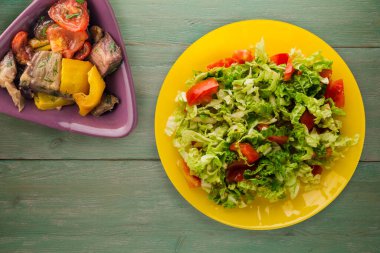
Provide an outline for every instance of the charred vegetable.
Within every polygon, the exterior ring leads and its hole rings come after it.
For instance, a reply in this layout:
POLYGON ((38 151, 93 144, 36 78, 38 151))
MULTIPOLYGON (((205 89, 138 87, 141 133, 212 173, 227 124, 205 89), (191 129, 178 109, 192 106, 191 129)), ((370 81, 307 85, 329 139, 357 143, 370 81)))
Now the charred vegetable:
POLYGON ((59 91, 61 75, 61 64, 62 56, 60 53, 56 53, 47 51, 40 51, 35 54, 32 60, 28 66, 25 70, 20 79, 20 87, 26 89, 30 89, 35 92, 42 92, 50 94, 57 94, 59 91))
POLYGON ((89 29, 92 42, 95 44, 99 42, 103 37, 104 36, 104 32, 102 28, 98 26, 94 26, 96 25, 93 26, 89 28, 91 29, 89 29))
POLYGON ((104 37, 95 45, 90 55, 90 61, 95 65, 96 65, 100 73, 103 77, 115 71, 121 63, 122 59, 122 53, 120 48, 115 42, 108 32, 104 37))
POLYGON ((18 63, 22 65, 26 65, 31 59, 33 55, 33 50, 28 43, 28 33, 24 31, 19 31, 15 36, 12 41, 12 51, 15 56, 18 63))
POLYGON ((49 18, 42 16, 38 21, 35 26, 34 29, 34 36, 39 40, 47 40, 47 30, 53 23, 54 25, 54 21, 49 18))
POLYGON ((90 113, 94 116, 98 117, 102 115, 107 112, 112 111, 115 105, 119 103, 119 99, 115 96, 110 94, 105 94, 107 95, 103 95, 100 104, 90 113))

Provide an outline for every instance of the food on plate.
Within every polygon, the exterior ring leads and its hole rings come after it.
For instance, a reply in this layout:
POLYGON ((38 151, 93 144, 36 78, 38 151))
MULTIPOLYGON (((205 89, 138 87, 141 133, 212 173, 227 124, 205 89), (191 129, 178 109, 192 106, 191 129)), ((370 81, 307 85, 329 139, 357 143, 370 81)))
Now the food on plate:
POLYGON ((345 136, 341 133, 342 123, 338 118, 344 116, 344 83, 342 79, 332 80, 332 62, 317 52, 309 56, 304 56, 300 50, 293 49, 288 53, 280 53, 269 57, 266 53, 263 40, 256 44, 254 55, 248 50, 238 50, 232 53, 232 57, 224 58, 206 66, 207 71, 196 71, 193 77, 186 82, 188 90, 179 92, 176 98, 177 107, 174 113, 169 117, 165 131, 167 135, 173 136, 173 144, 183 159, 183 174, 190 187, 200 187, 208 193, 209 198, 218 204, 228 208, 245 207, 257 197, 264 198, 272 202, 287 198, 295 199, 302 185, 306 191, 318 186, 324 171, 330 169, 334 161, 343 157, 345 149, 357 143, 359 136, 345 136))
POLYGON ((25 90, 29 89, 35 92, 44 92, 50 94, 57 94, 59 90, 60 84, 61 69, 62 55, 59 53, 48 51, 40 51, 35 53, 32 59, 29 63, 25 70, 20 78, 20 87, 25 90))
POLYGON ((37 18, 29 33, 25 31, 19 31, 13 38, 10 46, 11 50, 0 61, 0 87, 6 89, 21 113, 24 106, 24 99, 33 99, 35 106, 40 110, 52 110, 75 104, 79 107, 79 115, 85 116, 90 113, 95 116, 100 116, 107 112, 112 111, 120 101, 116 96, 108 92, 105 77, 116 71, 122 62, 122 51, 110 34, 97 25, 90 26, 90 16, 87 6, 87 0, 58 0, 47 11, 37 18))
POLYGON ((6 88, 9 95, 11 96, 12 100, 16 107, 18 107, 19 111, 23 110, 24 104, 24 99, 20 91, 15 87, 14 82, 16 76, 17 70, 16 63, 12 51, 9 51, 5 56, 3 60, 0 63, 0 87, 2 88, 6 88))
POLYGON ((109 33, 105 33, 105 36, 98 41, 95 45, 92 50, 89 58, 92 63, 96 65, 101 75, 104 76, 109 75, 117 69, 121 63, 122 59, 121 49, 115 42, 109 33))

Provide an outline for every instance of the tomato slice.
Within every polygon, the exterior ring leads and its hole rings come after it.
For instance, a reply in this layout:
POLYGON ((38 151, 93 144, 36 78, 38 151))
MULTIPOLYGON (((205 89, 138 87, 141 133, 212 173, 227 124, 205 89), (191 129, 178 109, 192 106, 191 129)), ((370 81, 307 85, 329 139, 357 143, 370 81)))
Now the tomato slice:
POLYGON ((312 130, 314 126, 314 122, 315 116, 312 114, 307 110, 303 113, 303 114, 300 119, 300 123, 305 124, 309 131, 311 131, 312 130))
POLYGON ((323 168, 321 166, 317 165, 311 165, 312 171, 312 173, 314 176, 322 174, 323 168))
POLYGON ((190 188, 196 188, 201 186, 201 179, 196 176, 190 174, 190 170, 186 163, 183 160, 183 168, 185 179, 187 182, 190 188))
POLYGON ((87 6, 87 1, 83 0, 79 1, 80 0, 60 0, 51 7, 48 12, 50 18, 54 20, 58 24, 62 27, 68 30, 73 32, 84 31, 86 30, 89 24, 89 16, 87 6))
POLYGON ((92 48, 91 44, 87 41, 86 41, 81 49, 75 53, 74 58, 75 59, 79 60, 83 60, 87 58, 90 55, 92 48))
POLYGON ((283 144, 287 143, 287 142, 289 138, 288 136, 269 136, 267 139, 272 142, 275 142, 279 144, 279 145, 283 145, 283 144))
POLYGON ((227 183, 232 183, 239 182, 244 180, 244 174, 245 170, 250 169, 252 169, 242 160, 238 160, 240 161, 235 161, 228 165, 226 172, 226 179, 227 183))
POLYGON ((74 53, 83 47, 84 43, 88 38, 88 34, 84 31, 74 32, 67 30, 57 25, 51 25, 47 30, 47 37, 50 42, 51 47, 53 52, 61 52, 65 58, 72 58, 74 55, 74 53))
POLYGON ((332 74, 332 70, 330 69, 324 69, 319 73, 321 77, 326 78, 328 78, 330 81, 332 74))
POLYGON ((276 65, 287 64, 289 58, 289 54, 285 53, 279 53, 281 54, 277 54, 270 57, 270 60, 276 64, 276 65))
POLYGON ((186 96, 188 103, 190 106, 203 103, 207 103, 211 101, 213 93, 214 95, 218 90, 219 85, 216 79, 214 78, 209 78, 198 83, 193 86, 187 91, 186 96))
POLYGON ((257 128, 260 132, 267 129, 268 127, 269 129, 269 125, 267 124, 259 124, 258 123, 257 128))
POLYGON ((242 50, 235 50, 233 53, 232 58, 236 60, 238 63, 243 64, 246 62, 251 62, 254 58, 250 50, 244 49, 240 49, 242 50))
POLYGON ((284 81, 289 81, 291 79, 292 75, 295 71, 295 70, 292 64, 292 60, 289 58, 287 62, 287 63, 284 74, 284 81))
POLYGON ((344 107, 345 103, 344 88, 344 84, 342 79, 340 79, 329 83, 326 90, 325 95, 326 98, 332 98, 336 106, 341 108, 344 107))
MULTIPOLYGON (((239 143, 239 148, 243 156, 247 157, 247 161, 250 165, 251 164, 258 160, 260 157, 259 153, 253 148, 251 144, 247 143, 239 143)), ((230 150, 233 151, 237 151, 237 143, 232 143, 230 146, 230 150)))

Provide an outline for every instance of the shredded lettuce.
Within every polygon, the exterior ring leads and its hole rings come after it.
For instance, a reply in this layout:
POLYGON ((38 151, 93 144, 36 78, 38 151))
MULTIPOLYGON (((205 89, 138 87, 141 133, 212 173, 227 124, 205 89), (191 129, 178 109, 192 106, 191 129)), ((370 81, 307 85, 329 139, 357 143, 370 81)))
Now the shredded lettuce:
POLYGON ((320 76, 321 70, 332 68, 332 62, 322 56, 321 51, 305 57, 300 50, 292 49, 289 54, 297 73, 287 82, 283 81, 285 67, 271 62, 264 48, 264 40, 256 44, 254 61, 237 64, 227 67, 217 67, 205 72, 198 71, 185 83, 190 87, 203 80, 214 77, 219 83, 219 90, 208 104, 188 106, 185 92, 179 92, 176 99, 177 109, 167 121, 166 134, 173 137, 173 143, 188 166, 192 174, 200 178, 202 187, 214 202, 228 208, 238 207, 243 208, 253 201, 256 196, 265 198, 272 202, 289 197, 295 199, 302 183, 307 186, 319 184, 321 175, 313 175, 313 166, 317 165, 328 168, 331 162, 341 157, 344 150, 358 142, 359 136, 349 137, 341 135, 342 123, 335 116, 345 116, 344 111, 336 106, 331 99, 325 99, 323 95, 329 80, 320 76), (244 179, 237 182, 227 182, 226 176, 229 165, 238 160, 247 160, 241 152, 230 151, 230 144, 235 143, 250 143, 260 155, 260 159, 244 172, 244 179), (300 118, 307 109, 314 117, 314 127, 310 132, 304 124, 300 123, 300 118), (288 141, 281 145, 267 139, 271 136, 288 136, 288 141), (256 127, 260 124, 267 124, 266 128, 260 130, 256 127))

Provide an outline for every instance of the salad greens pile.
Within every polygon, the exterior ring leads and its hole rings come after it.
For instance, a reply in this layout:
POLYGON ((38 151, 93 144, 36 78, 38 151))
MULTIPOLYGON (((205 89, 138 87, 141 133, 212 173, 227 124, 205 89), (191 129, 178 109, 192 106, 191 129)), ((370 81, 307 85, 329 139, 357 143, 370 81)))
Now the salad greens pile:
POLYGON ((345 116, 344 111, 336 106, 331 98, 327 99, 323 95, 330 79, 319 76, 321 71, 332 67, 332 61, 324 58, 319 51, 306 58, 299 50, 292 49, 289 55, 296 71, 290 81, 283 81, 285 64, 277 65, 271 61, 264 48, 264 43, 262 39, 255 47, 255 60, 241 64, 236 64, 229 67, 217 67, 205 72, 196 72, 186 84, 190 87, 208 78, 215 78, 219 84, 219 88, 210 103, 188 106, 185 92, 179 92, 176 101, 178 105, 176 110, 168 120, 165 131, 167 135, 173 136, 174 145, 190 169, 190 174, 201 179, 201 186, 209 195, 210 199, 225 207, 246 207, 256 196, 265 198, 272 202, 288 197, 296 198, 302 182, 306 186, 318 185, 321 177, 320 173, 313 173, 314 166, 319 166, 325 169, 329 169, 333 161, 341 157, 344 149, 357 143, 359 136, 352 138, 340 135, 342 124, 335 116, 345 116), (248 166, 246 157, 240 152, 230 151, 231 143, 249 143, 260 155, 260 159, 244 171, 244 179, 237 182, 228 182, 226 176, 229 165, 235 161, 245 161, 248 166), (305 124, 300 123, 300 118, 306 110, 314 116, 314 126, 310 132, 305 124), (288 136, 287 142, 281 145, 268 139, 269 136, 288 136), (260 130, 257 128, 261 123, 268 126, 260 130))

